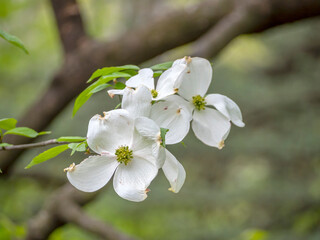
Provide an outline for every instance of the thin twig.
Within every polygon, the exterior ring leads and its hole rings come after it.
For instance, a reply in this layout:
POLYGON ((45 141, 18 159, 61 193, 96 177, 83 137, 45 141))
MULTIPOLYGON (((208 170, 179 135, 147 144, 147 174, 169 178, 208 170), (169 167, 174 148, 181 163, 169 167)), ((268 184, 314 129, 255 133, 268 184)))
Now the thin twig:
POLYGON ((24 144, 8 146, 4 146, 0 148, 0 151, 8 150, 25 149, 40 147, 41 147, 54 144, 67 144, 71 142, 63 141, 57 141, 57 139, 50 139, 52 140, 48 140, 41 142, 28 144, 24 144))

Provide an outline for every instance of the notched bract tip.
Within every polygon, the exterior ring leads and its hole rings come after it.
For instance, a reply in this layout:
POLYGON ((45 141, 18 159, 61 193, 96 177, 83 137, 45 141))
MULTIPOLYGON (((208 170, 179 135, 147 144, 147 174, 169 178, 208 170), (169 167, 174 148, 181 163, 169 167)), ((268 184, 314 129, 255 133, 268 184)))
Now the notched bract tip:
POLYGON ((72 163, 70 166, 64 169, 64 172, 73 172, 74 171, 76 166, 75 163, 72 163))
POLYGON ((190 64, 192 60, 193 59, 189 56, 186 56, 184 57, 188 65, 189 64, 190 64))
POLYGON ((221 149, 225 146, 224 140, 220 141, 218 145, 218 149, 222 150, 221 149))
POLYGON ((160 144, 161 145, 163 141, 162 136, 161 138, 161 133, 160 131, 157 135, 156 142, 160 144))

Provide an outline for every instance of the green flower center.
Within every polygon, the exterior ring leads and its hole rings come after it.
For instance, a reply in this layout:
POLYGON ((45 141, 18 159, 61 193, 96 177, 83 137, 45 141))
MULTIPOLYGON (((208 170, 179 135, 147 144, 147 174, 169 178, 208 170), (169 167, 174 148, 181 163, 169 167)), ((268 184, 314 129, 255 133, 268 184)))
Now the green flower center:
POLYGON ((195 96, 192 97, 193 101, 192 99, 193 105, 194 105, 196 109, 200 110, 204 110, 205 109, 206 101, 205 103, 205 98, 204 98, 199 95, 195 96))
POLYGON ((154 89, 152 89, 151 92, 153 98, 156 98, 158 96, 158 92, 154 89))
POLYGON ((130 150, 128 146, 121 146, 116 150, 115 154, 117 157, 117 161, 120 163, 124 163, 126 166, 133 158, 132 154, 132 150, 130 150))

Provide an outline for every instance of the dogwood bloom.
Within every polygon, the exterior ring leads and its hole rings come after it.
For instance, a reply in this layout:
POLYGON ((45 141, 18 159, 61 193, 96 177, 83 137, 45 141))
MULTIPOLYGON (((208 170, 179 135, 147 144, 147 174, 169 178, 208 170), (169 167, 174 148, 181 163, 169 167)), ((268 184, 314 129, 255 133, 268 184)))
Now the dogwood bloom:
POLYGON ((80 190, 87 192, 92 192, 98 190, 108 183, 114 173, 113 185, 115 190, 119 196, 125 199, 138 202, 143 200, 147 197, 148 187, 157 174, 159 168, 161 168, 164 162, 164 156, 160 154, 160 146, 161 140, 159 127, 151 120, 146 118, 133 118, 128 111, 121 109, 105 112, 104 117, 97 115, 91 118, 88 128, 87 139, 89 147, 99 155, 89 157, 77 165, 73 165, 66 169, 68 178, 71 184, 80 190), (146 126, 154 126, 151 128, 146 126))
POLYGON ((176 61, 175 65, 187 65, 186 71, 181 72, 176 81, 181 83, 177 93, 181 96, 172 96, 168 97, 163 101, 153 105, 151 111, 151 118, 161 127, 168 128, 171 133, 183 136, 184 132, 175 126, 182 124, 182 118, 185 123, 187 119, 192 119, 192 128, 197 138, 207 145, 221 149, 224 145, 224 141, 228 136, 231 126, 230 121, 240 127, 244 126, 240 109, 235 102, 225 96, 218 94, 213 94, 205 95, 210 85, 212 77, 212 68, 210 64, 206 59, 196 57, 194 58, 186 57, 176 61), (162 111, 161 115, 157 114, 162 111))

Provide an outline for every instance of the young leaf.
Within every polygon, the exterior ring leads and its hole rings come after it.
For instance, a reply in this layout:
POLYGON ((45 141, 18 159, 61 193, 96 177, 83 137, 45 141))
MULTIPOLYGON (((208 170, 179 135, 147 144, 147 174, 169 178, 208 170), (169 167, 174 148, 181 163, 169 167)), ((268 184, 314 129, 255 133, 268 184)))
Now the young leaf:
POLYGON ((60 137, 56 140, 59 142, 65 142, 63 141, 70 142, 81 142, 86 140, 87 139, 83 137, 73 136, 62 136, 64 137, 60 137))
POLYGON ((90 91, 87 95, 90 95, 91 93, 91 95, 98 92, 103 90, 109 87, 113 87, 112 86, 111 84, 104 84, 97 86, 97 87, 90 91))
POLYGON ((156 77, 162 76, 160 75, 164 72, 160 71, 155 71, 153 75, 154 79, 156 77))
POLYGON ((64 144, 64 145, 57 146, 49 149, 41 153, 34 158, 33 157, 32 161, 24 168, 27 169, 33 166, 48 160, 55 157, 68 149, 68 144, 64 144))
POLYGON ((51 131, 41 131, 43 132, 39 132, 38 135, 39 136, 44 135, 51 134, 51 131))
POLYGON ((4 135, 11 134, 15 135, 19 135, 31 138, 34 138, 38 136, 38 133, 34 130, 30 128, 24 127, 16 127, 18 128, 14 128, 9 130, 4 133, 4 135))
POLYGON ((0 128, 5 130, 9 130, 15 128, 16 126, 17 120, 13 118, 3 118, 5 119, 0 119, 0 128))
POLYGON ((81 107, 92 95, 91 91, 97 87, 106 83, 116 78, 126 77, 130 76, 130 75, 126 73, 116 72, 102 77, 101 77, 95 82, 88 87, 81 93, 79 95, 76 99, 73 110, 73 115, 74 117, 76 113, 81 107))
POLYGON ((23 50, 26 54, 29 54, 22 41, 17 37, 7 33, 1 30, 0 31, 0 37, 1 37, 10 43, 18 47, 23 50))
POLYGON ((114 86, 114 89, 123 89, 127 86, 125 84, 121 82, 117 82, 114 86))
POLYGON ((166 133, 170 130, 165 128, 160 128, 160 136, 162 140, 161 146, 162 145, 164 147, 166 147, 165 141, 165 137, 166 133))
POLYGON ((5 147, 12 146, 12 144, 6 143, 0 143, 0 148, 5 147))
POLYGON ((73 110, 73 117, 74 117, 76 113, 87 100, 91 97, 93 93, 90 93, 92 90, 99 86, 99 85, 98 81, 88 87, 82 92, 79 94, 75 101, 75 102, 73 110))
POLYGON ((68 146, 71 150, 72 148, 71 156, 76 152, 74 151, 78 151, 82 152, 86 151, 87 147, 87 143, 86 142, 82 142, 80 143, 72 143, 68 144, 68 146))
POLYGON ((87 82, 88 83, 92 81, 94 79, 101 76, 107 75, 112 73, 117 72, 124 70, 134 70, 138 71, 139 69, 139 67, 134 65, 123 65, 125 66, 111 67, 107 67, 100 69, 96 70, 91 76, 87 82))
POLYGON ((160 71, 158 70, 163 71, 164 71, 168 69, 172 66, 173 62, 172 61, 168 62, 167 62, 155 65, 150 68, 154 71, 160 71))
POLYGON ((132 76, 131 77, 136 75, 139 73, 137 71, 140 69, 135 70, 129 69, 125 69, 127 70, 122 70, 120 71, 128 74, 132 76))

